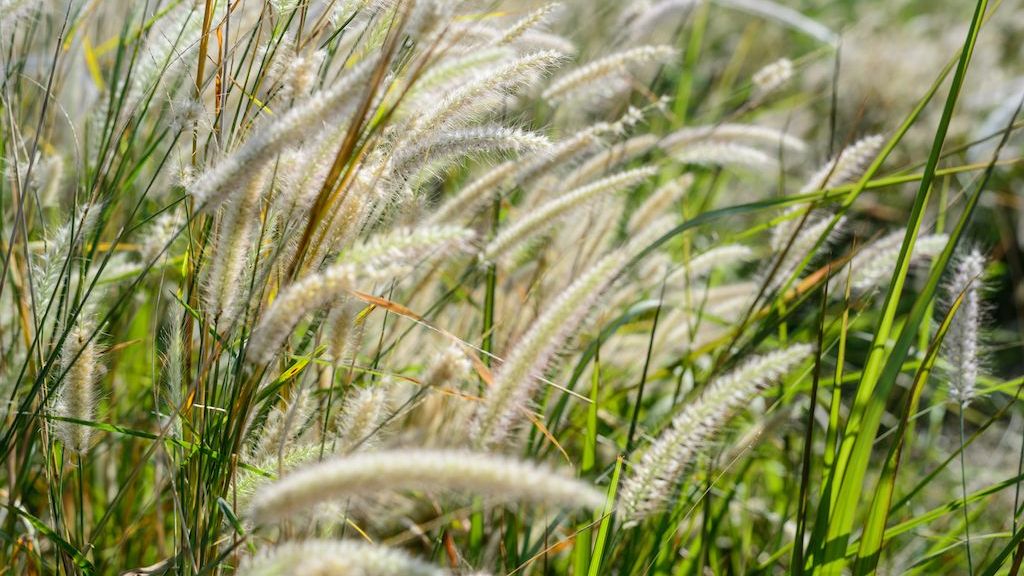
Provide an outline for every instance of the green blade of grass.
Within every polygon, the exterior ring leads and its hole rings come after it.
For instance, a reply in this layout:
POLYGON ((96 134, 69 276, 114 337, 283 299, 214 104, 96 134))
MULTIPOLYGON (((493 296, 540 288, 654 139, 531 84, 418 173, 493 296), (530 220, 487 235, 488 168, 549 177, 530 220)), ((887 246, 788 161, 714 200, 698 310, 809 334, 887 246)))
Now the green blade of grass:
MULTIPOLYGON (((967 207, 943 254, 937 261, 927 287, 919 296, 895 346, 891 348, 889 343, 902 290, 909 270, 910 258, 929 200, 938 160, 988 4, 988 0, 979 0, 952 81, 927 164, 913 206, 893 276, 886 294, 881 319, 874 336, 868 358, 844 435, 833 476, 841 482, 826 536, 821 561, 816 563, 815 574, 837 575, 843 572, 845 564, 845 551, 863 489, 863 483, 868 467, 872 448, 891 385, 895 380, 895 371, 904 359, 938 283, 938 276, 949 260, 974 206, 967 207)), ((980 187, 971 198, 975 204, 981 191, 980 187)))
POLYGON ((876 572, 880 555, 884 531, 888 518, 904 443, 907 432, 912 423, 911 416, 916 410, 923 389, 937 359, 941 344, 963 299, 962 293, 953 303, 929 346, 927 353, 915 376, 905 408, 900 419, 898 431, 886 459, 862 534, 855 573, 860 574, 867 574, 876 572))
POLYGON ((601 572, 602 563, 609 540, 609 536, 615 508, 616 494, 624 459, 620 456, 617 460, 612 474, 607 497, 593 552, 591 556, 590 569, 587 576, 598 576, 601 572))

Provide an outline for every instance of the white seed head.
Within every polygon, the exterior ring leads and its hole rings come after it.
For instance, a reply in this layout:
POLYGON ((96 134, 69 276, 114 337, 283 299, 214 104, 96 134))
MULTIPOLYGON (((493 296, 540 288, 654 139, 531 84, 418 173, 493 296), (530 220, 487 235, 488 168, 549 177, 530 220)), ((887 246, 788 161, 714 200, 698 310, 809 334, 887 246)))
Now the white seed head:
POLYGON ((336 452, 345 453, 355 450, 367 451, 376 445, 381 434, 383 425, 390 414, 390 396, 385 385, 377 385, 353 390, 345 401, 336 419, 337 438, 336 452))
POLYGON ((235 189, 232 185, 244 174, 265 166, 273 157, 307 137, 324 123, 344 110, 360 92, 360 88, 374 69, 376 63, 373 58, 369 58, 349 71, 331 87, 319 92, 265 124, 241 144, 238 149, 224 157, 211 168, 199 175, 187 188, 201 209, 211 211, 220 205, 235 189))
POLYGON ((635 525, 644 518, 660 509, 670 497, 686 469, 709 442, 736 413, 746 407, 757 394, 806 359, 814 351, 810 345, 797 344, 771 353, 751 358, 730 372, 715 379, 707 388, 701 397, 685 407, 655 441, 645 448, 622 484, 620 506, 627 526, 635 525))
POLYGON ((632 67, 652 62, 665 63, 676 57, 677 53, 676 49, 670 46, 640 46, 609 55, 585 65, 556 80, 543 92, 542 97, 550 102, 560 102, 579 95, 596 84, 627 71, 632 67))
POLYGON ((688 192, 693 183, 694 179, 692 174, 686 174, 673 179, 658 187, 631 215, 628 226, 631 231, 638 231, 648 224, 663 216, 666 212, 688 192))
POLYGON ((545 22, 553 12, 554 12, 561 6, 557 3, 549 3, 538 8, 532 11, 509 27, 502 35, 498 42, 500 44, 510 44, 521 38, 525 34, 545 22))
MULTIPOLYGON (((100 362, 100 352, 92 333, 92 327, 89 322, 76 324, 66 336, 61 352, 58 374, 63 374, 62 380, 56 383, 57 389, 53 403, 52 413, 56 416, 85 421, 91 421, 95 419, 99 380, 103 373, 103 368, 100 362)), ((54 433, 62 442, 67 449, 83 455, 91 446, 92 428, 87 425, 64 421, 54 421, 53 427, 54 433)))
POLYGON ((213 254, 201 288, 207 314, 214 322, 218 333, 224 333, 235 324, 239 312, 246 299, 248 282, 245 273, 253 252, 252 248, 258 228, 262 196, 266 182, 266 169, 257 169, 239 182, 244 192, 233 195, 223 208, 212 247, 213 254))
MULTIPOLYGON (((855 293, 864 294, 881 286, 892 277, 906 232, 902 230, 893 233, 865 247, 852 258, 848 267, 852 274, 851 288, 855 293)), ((934 234, 917 237, 912 256, 912 262, 935 257, 942 251, 948 240, 948 236, 944 234, 934 234)), ((835 277, 840 283, 845 283, 846 273, 840 273, 835 277)), ((832 292, 840 295, 842 291, 837 284, 838 290, 832 292)))
POLYGON ((362 285, 398 278, 410 272, 415 266, 432 257, 451 255, 464 249, 473 237, 472 231, 455 227, 427 227, 414 230, 400 230, 375 238, 363 246, 343 253, 336 264, 324 270, 305 277, 286 287, 268 309, 254 330, 248 345, 247 358, 258 363, 268 362, 273 357, 296 323, 306 314, 336 301, 348 291, 362 285))
POLYGON ((283 543, 245 560, 236 573, 251 576, 289 576, 312 575, 364 576, 444 576, 449 572, 417 559, 398 549, 354 540, 318 540, 314 539, 283 543))
POLYGON ((282 456, 293 444, 310 414, 312 409, 312 399, 308 388, 301 388, 295 391, 294 396, 290 402, 283 402, 276 404, 269 414, 257 438, 249 457, 250 461, 259 461, 282 456))
POLYGON ((875 158, 885 142, 884 138, 879 135, 872 135, 864 138, 843 149, 837 157, 820 168, 808 181, 802 189, 801 193, 806 193, 842 185, 859 179, 865 170, 875 158))
POLYGON ((443 163, 447 165, 469 156, 481 155, 520 154, 546 149, 550 144, 547 138, 539 134, 518 129, 499 126, 477 127, 453 130, 438 133, 404 147, 396 151, 393 160, 393 169, 397 177, 407 179, 414 173, 424 167, 443 163))
POLYGON ((485 392, 483 402, 473 420, 471 437, 478 446, 487 448, 501 443, 512 433, 520 413, 528 408, 538 381, 557 353, 576 332, 599 300, 601 296, 637 254, 668 229, 666 224, 653 223, 650 228, 623 247, 606 256, 577 278, 544 312, 525 335, 513 346, 510 353, 495 375, 494 381, 485 392))
POLYGON ((563 55, 555 51, 543 50, 521 56, 512 61, 481 72, 474 78, 466 82, 459 88, 442 98, 440 102, 417 119, 411 133, 415 135, 430 133, 438 129, 460 124, 473 117, 478 110, 488 109, 495 100, 517 92, 559 65, 564 59, 563 55))
POLYGON ((392 450, 369 453, 359 453, 314 464, 291 474, 257 492, 253 497, 252 516, 260 522, 282 519, 322 502, 350 497, 372 496, 389 491, 420 490, 488 496, 505 501, 582 507, 595 509, 603 505, 605 499, 602 492, 583 482, 529 463, 491 454, 438 450, 392 450))
POLYGON ((472 369, 472 364, 460 346, 451 344, 435 356, 421 380, 423 386, 439 388, 457 383, 468 375, 472 369))
POLYGON ((625 171, 612 175, 593 183, 570 191, 533 209, 510 226, 502 230, 487 246, 482 253, 481 258, 492 261, 513 256, 513 249, 548 229, 570 214, 585 207, 596 199, 634 186, 654 176, 659 171, 657 167, 648 166, 625 171))
MULTIPOLYGON (((845 221, 845 217, 841 217, 832 225, 833 215, 825 210, 815 210, 810 214, 799 228, 803 216, 799 215, 775 229, 770 242, 774 255, 762 269, 762 275, 768 275, 775 267, 774 274, 770 279, 769 289, 774 290, 783 287, 806 259, 808 264, 821 256, 820 247, 836 242, 843 234, 845 221), (786 249, 785 255, 778 254, 786 249), (815 251, 818 246, 819 252, 815 251)), ((804 208, 798 207, 789 211, 795 215, 804 208)))
POLYGON ((752 81, 754 88, 754 99, 760 99, 780 89, 792 79, 794 70, 792 61, 786 58, 782 58, 765 66, 756 72, 752 77, 752 81))
POLYGON ((672 154, 673 158, 682 164, 692 164, 704 166, 735 166, 746 167, 765 172, 775 169, 778 164, 776 157, 754 147, 734 143, 708 142, 698 142, 680 149, 672 154))
POLYGON ((680 129, 662 139, 660 146, 669 153, 684 152, 687 147, 700 143, 736 144, 748 146, 760 145, 767 147, 769 151, 775 152, 782 148, 791 153, 803 153, 806 149, 806 144, 803 140, 785 132, 769 127, 747 124, 725 123, 721 124, 680 129))
POLYGON ((946 288, 946 298, 950 305, 961 297, 960 305, 954 316, 942 344, 942 352, 949 365, 948 376, 948 383, 951 399, 965 407, 975 397, 978 377, 982 370, 981 338, 980 334, 984 312, 982 304, 983 278, 986 260, 979 250, 973 249, 961 255, 955 263, 954 273, 946 288))

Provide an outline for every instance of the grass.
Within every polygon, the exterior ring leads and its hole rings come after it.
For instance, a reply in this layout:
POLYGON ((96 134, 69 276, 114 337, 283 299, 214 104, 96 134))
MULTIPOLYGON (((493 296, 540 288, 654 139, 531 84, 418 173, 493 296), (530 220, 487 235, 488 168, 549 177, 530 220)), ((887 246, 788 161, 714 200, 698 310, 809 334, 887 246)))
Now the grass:
POLYGON ((978 86, 1020 73, 1019 55, 992 52, 1020 35, 1010 0, 934 9, 956 40, 913 32, 874 40, 941 54, 942 61, 901 62, 906 78, 872 78, 872 47, 858 38, 857 18, 882 9, 889 31, 914 12, 873 3, 786 7, 767 1, 634 2, 397 2, 156 0, 122 5, 77 1, 1 4, 0 244, 0 574, 1017 574, 1024 557, 1022 474, 1018 210, 1020 90, 1000 105, 979 103, 978 86), (987 259, 975 293, 951 284, 968 246, 987 259), (976 371, 969 399, 951 400, 950 380, 976 371), (984 300, 978 326, 962 330, 964 301, 984 300))

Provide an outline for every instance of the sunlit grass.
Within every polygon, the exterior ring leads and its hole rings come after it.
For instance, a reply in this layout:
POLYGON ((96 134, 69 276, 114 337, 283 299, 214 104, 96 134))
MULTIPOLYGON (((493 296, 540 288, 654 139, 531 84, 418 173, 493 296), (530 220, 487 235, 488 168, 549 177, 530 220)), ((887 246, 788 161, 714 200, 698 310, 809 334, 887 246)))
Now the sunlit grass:
POLYGON ((856 7, 783 6, 766 0, 613 2, 267 1, 0 3, 0 110, 0 392, 4 397, 0 434, 0 574, 732 574, 1016 574, 1024 555, 1020 414, 1017 211, 1020 182, 1020 94, 989 118, 972 97, 975 67, 1001 78, 1022 63, 990 57, 986 34, 1013 35, 1014 7, 986 1, 949 10, 958 44, 934 42, 945 65, 913 85, 913 99, 848 102, 903 78, 883 78, 846 94, 843 82, 867 72, 842 68, 843 34, 856 7))

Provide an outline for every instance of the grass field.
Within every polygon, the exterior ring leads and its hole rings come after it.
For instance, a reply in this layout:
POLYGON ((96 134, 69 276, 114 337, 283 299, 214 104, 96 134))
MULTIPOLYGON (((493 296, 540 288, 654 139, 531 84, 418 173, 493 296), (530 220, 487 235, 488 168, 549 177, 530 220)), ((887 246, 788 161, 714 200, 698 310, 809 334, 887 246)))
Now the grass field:
POLYGON ((565 0, 558 4, 513 0, 0 0, 0 463, 0 574, 395 575, 1018 574, 1024 559, 1024 277, 1021 156, 1024 91, 1024 6, 1018 1, 565 0))

